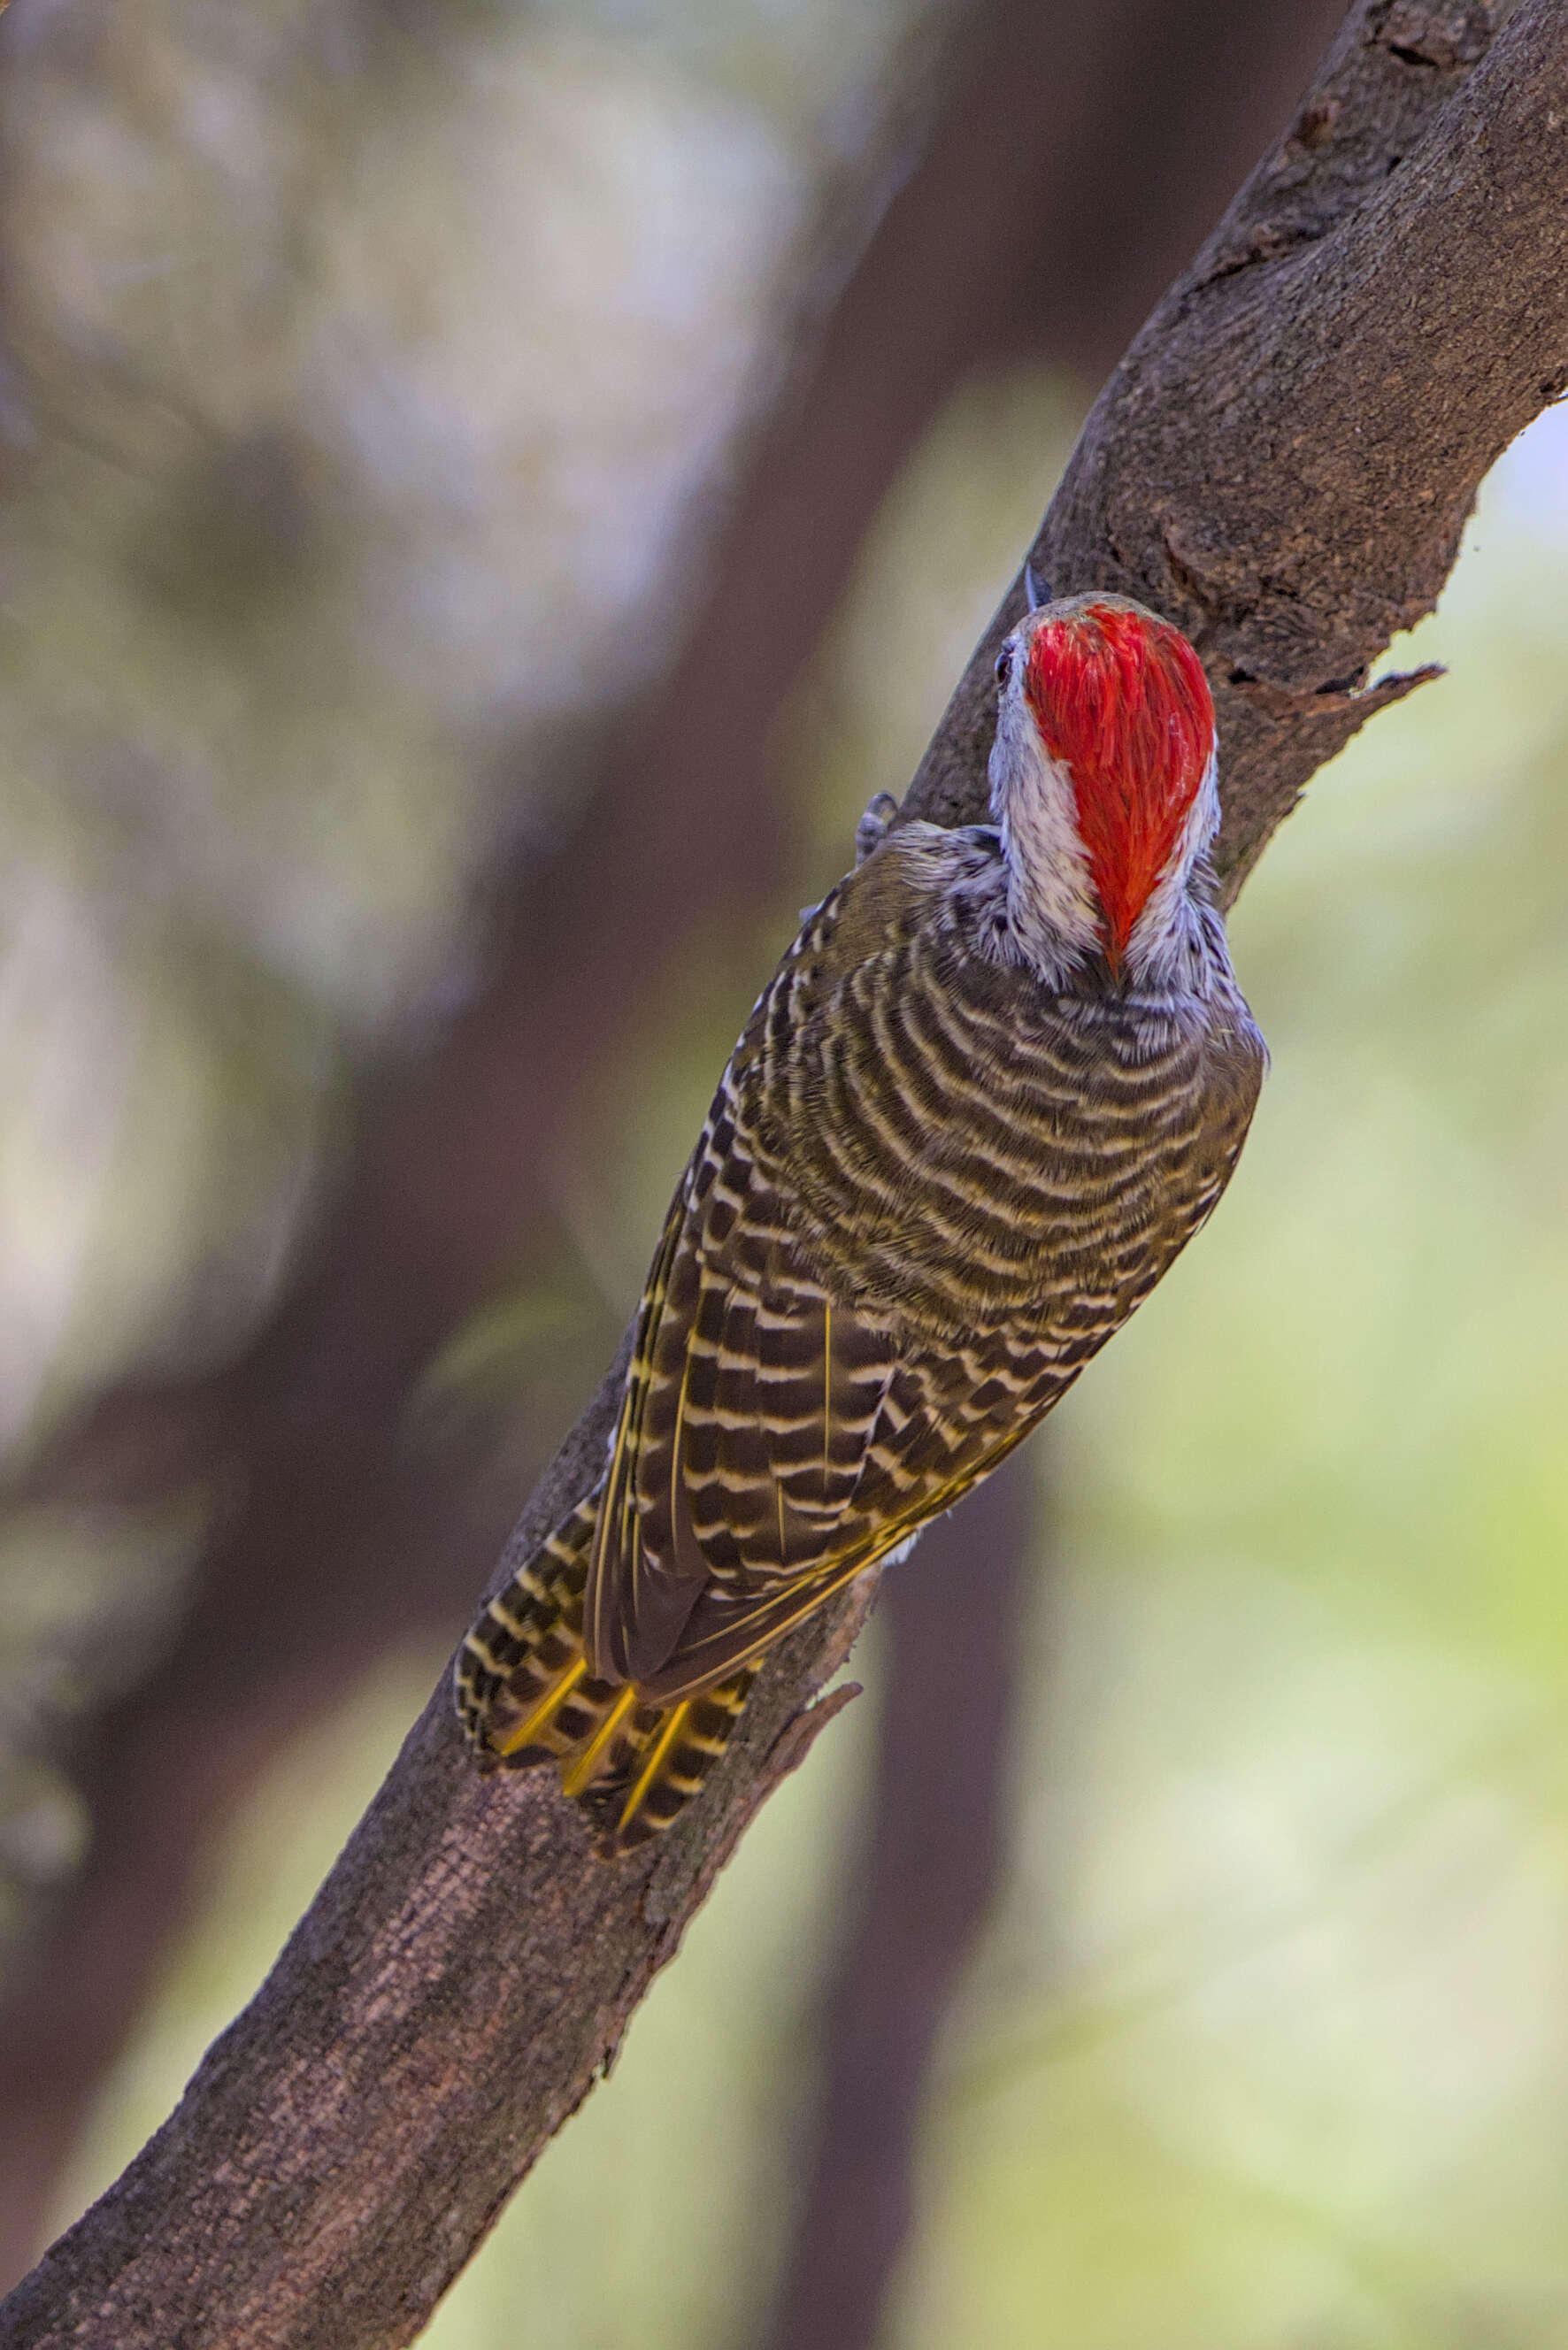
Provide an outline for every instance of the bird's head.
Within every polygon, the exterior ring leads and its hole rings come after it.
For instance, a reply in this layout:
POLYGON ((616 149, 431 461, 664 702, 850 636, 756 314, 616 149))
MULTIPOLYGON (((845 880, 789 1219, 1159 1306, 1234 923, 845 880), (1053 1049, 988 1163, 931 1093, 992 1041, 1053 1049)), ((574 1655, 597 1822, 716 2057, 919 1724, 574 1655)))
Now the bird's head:
POLYGON ((1208 681, 1194 649, 1179 630, 1130 598, 1093 593, 1044 604, 1031 611, 1005 643, 997 664, 1001 700, 990 771, 992 814, 1002 828, 1012 920, 1026 949, 1053 962, 1101 952, 1114 975, 1135 981, 1157 970, 1184 917, 1192 870, 1218 826, 1215 718, 1208 681))

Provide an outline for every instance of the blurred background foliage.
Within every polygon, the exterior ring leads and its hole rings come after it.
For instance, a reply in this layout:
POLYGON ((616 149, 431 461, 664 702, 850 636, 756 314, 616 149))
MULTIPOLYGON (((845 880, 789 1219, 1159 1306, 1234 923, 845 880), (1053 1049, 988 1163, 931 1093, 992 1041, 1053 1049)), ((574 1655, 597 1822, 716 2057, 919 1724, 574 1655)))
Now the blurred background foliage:
MULTIPOLYGON (((485 972, 485 877, 565 823, 590 744, 670 660, 753 421, 776 392, 849 214, 875 208, 942 27, 910 0, 603 0, 602 5, 110 6, 21 0, 5 20, 0 640, 0 1431, 17 1473, 107 1384, 218 1363, 262 1326, 354 1143, 365 1070, 431 1036, 485 972)), ((1243 1168, 1222 1211, 1037 1446, 1052 1479, 1010 1744, 1007 1880, 944 2033, 920 2126, 916 2218, 882 2328, 898 2349, 1542 2350, 1568 2337, 1568 1084, 1558 1015, 1568 992, 1568 433, 1559 411, 1519 442, 1489 484, 1441 611, 1396 654, 1449 665, 1320 776, 1237 910, 1232 943, 1275 1062, 1243 1168)), ((409 1445, 478 1449, 509 1494, 594 1379, 743 1008, 877 788, 899 789, 1063 463, 1088 387, 1034 362, 965 380, 907 462, 772 743, 787 838, 773 910, 690 930, 671 905, 665 985, 624 1015, 554 1183, 552 1245, 447 1338, 409 1411, 409 1445)), ((868 1691, 763 1815, 642 2012, 612 2075, 552 2149, 424 2337, 441 2348, 757 2341, 785 2250, 820 2053, 817 2006, 854 1895, 886 1658, 875 1623, 855 1668, 868 1691)), ((92 1833, 58 1729, 108 1706, 174 1635, 223 1482, 173 1482, 151 1496, 20 1498, 0 1522, 0 1881, 14 1937, 81 1864, 92 1833)), ((264 1970, 366 1802, 462 1621, 419 1627, 269 1762, 206 1860, 201 1898, 57 2199, 58 2226, 122 2167, 264 1970)))

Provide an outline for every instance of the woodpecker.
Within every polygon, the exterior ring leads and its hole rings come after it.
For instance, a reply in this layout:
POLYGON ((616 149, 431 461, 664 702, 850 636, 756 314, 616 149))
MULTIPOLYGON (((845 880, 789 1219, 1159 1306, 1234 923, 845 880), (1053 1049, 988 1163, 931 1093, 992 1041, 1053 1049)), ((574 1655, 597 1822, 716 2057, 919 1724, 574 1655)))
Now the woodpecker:
POLYGON ((889 1557, 1003 1461, 1148 1293, 1218 1201, 1244 1143, 1267 1055, 1232 970, 1207 853, 1219 820, 1213 703, 1199 657, 1178 629, 1128 598, 1092 593, 1033 608, 1001 650, 989 825, 954 830, 897 816, 881 795, 861 822, 857 867, 811 912, 744 1027, 671 1205, 641 1301, 621 1407, 600 1482, 478 1616, 455 1664, 457 1710, 483 1767, 554 1762, 606 1859, 628 1851, 671 1824, 731 1736, 765 1650, 839 1589, 889 1557))

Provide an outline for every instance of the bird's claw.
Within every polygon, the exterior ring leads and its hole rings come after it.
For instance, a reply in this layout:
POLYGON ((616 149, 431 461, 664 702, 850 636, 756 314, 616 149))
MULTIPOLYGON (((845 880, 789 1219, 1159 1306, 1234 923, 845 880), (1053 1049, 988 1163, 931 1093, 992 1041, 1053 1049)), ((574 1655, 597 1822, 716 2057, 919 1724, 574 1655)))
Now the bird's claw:
POLYGON ((898 803, 891 794, 884 791, 877 793, 868 804, 858 822, 856 833, 857 865, 863 863, 881 843, 898 811, 898 803))

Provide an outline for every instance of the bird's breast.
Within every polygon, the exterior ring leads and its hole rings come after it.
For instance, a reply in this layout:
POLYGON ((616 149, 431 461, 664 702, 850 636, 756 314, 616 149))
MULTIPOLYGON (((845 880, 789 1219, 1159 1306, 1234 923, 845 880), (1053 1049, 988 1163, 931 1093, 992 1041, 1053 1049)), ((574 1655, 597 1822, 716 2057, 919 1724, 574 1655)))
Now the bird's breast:
POLYGON ((1019 1321, 1104 1334, 1144 1295, 1217 1198, 1244 1136, 1257 1082, 1246 1080, 1247 1037, 1192 1003, 1162 1006, 1115 995, 1047 995, 1025 967, 954 952, 951 939, 912 930, 843 976, 793 1033, 774 1073, 773 1126, 787 1153, 801 1239, 833 1288, 892 1309, 924 1329, 954 1333, 1019 1321))

